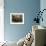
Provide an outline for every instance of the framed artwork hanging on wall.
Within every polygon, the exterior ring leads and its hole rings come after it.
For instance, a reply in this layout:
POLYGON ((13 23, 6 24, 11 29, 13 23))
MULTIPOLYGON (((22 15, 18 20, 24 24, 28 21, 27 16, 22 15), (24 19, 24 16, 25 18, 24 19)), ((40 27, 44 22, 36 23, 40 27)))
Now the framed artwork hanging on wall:
POLYGON ((24 24, 24 13, 10 13, 10 24, 24 24))

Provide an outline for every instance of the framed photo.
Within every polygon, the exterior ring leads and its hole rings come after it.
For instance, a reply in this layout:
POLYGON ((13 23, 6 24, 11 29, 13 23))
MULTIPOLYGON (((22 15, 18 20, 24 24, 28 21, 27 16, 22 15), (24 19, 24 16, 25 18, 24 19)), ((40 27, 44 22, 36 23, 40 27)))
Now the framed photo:
POLYGON ((10 13, 10 24, 24 24, 24 13, 10 13))

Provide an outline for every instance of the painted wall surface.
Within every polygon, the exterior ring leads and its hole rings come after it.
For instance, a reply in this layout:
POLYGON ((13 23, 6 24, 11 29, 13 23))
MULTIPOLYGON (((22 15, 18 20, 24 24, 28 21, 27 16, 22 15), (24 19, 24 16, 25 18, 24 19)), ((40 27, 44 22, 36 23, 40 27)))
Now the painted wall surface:
MULTIPOLYGON (((43 16, 43 23, 41 20, 40 25, 41 25, 46 27, 46 10, 43 12, 42 18, 43 16)), ((41 11, 44 9, 46 9, 46 4, 46 0, 41 0, 40 3, 40 7, 41 11)))
POLYGON ((4 29, 5 33, 4 31, 5 36, 5 40, 10 41, 18 41, 19 39, 24 37, 30 30, 31 32, 32 26, 32 21, 35 16, 36 18, 36 14, 35 13, 39 11, 40 7, 40 0, 4 0, 4 29), (21 24, 19 25, 20 24, 16 25, 17 24, 14 25, 10 24, 10 13, 18 13, 16 12, 24 13, 24 24, 21 24))
POLYGON ((0 0, 0 42, 4 41, 4 0, 0 0))

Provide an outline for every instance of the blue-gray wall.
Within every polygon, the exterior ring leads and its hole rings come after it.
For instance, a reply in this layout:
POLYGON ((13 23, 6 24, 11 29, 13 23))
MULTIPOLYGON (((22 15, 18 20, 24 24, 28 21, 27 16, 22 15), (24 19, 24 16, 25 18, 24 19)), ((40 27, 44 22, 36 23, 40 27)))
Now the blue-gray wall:
MULTIPOLYGON (((41 20, 40 25, 41 25, 46 27, 46 10, 43 12, 42 18, 43 16, 43 23, 41 20)), ((41 0, 40 3, 40 10, 43 11, 41 10, 46 9, 46 4, 46 0, 41 0)))
POLYGON ((21 38, 25 36, 30 30, 31 32, 32 22, 33 18, 36 17, 36 14, 35 14, 38 10, 39 12, 40 6, 40 0, 4 0, 4 29, 5 33, 4 31, 5 39, 5 40, 12 41, 17 41, 21 38), (24 24, 16 25, 15 23, 14 25, 10 24, 10 13, 14 12, 13 13, 19 12, 22 13, 20 12, 24 13, 24 24))

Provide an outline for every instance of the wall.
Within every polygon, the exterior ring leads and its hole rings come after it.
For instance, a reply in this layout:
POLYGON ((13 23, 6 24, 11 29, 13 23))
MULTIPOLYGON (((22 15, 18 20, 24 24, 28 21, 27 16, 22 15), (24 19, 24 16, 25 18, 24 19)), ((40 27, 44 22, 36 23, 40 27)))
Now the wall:
POLYGON ((4 0, 4 30, 5 40, 10 41, 17 41, 21 38, 25 36, 30 30, 31 32, 32 25, 32 21, 35 16, 36 18, 36 14, 34 14, 40 10, 40 0, 4 0), (13 13, 11 12, 17 13, 15 12, 19 12, 22 13, 20 12, 24 13, 24 24, 16 25, 17 24, 14 25, 10 24, 10 13, 13 13))
POLYGON ((0 42, 4 41, 4 0, 0 0, 0 42))
MULTIPOLYGON (((46 19, 45 21, 46 17, 46 10, 43 12, 42 18, 43 16, 43 23, 41 20, 40 25, 41 25, 46 27, 46 19)), ((46 4, 46 0, 40 0, 40 7, 41 11, 44 9, 46 9, 46 4)))

